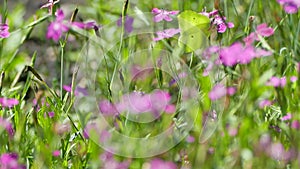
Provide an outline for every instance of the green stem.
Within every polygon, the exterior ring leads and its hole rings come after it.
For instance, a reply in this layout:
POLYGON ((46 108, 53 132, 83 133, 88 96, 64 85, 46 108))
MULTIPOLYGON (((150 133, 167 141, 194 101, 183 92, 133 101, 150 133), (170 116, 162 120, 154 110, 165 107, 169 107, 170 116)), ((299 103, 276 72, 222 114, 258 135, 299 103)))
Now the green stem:
POLYGON ((117 57, 117 62, 114 67, 113 74, 111 78, 110 87, 109 85, 110 90, 111 90, 113 82, 113 80, 117 70, 118 64, 120 64, 121 60, 121 52, 123 44, 124 37, 125 33, 125 25, 126 17, 129 1, 130 0, 124 0, 124 2, 122 12, 122 25, 121 30, 120 43, 118 52, 117 57))
MULTIPOLYGON (((68 39, 69 33, 68 31, 66 35, 66 36, 63 42, 60 43, 61 49, 60 56, 61 60, 60 67, 61 71, 60 69, 60 97, 62 101, 63 99, 63 81, 64 77, 63 79, 64 73, 64 49, 66 45, 68 39)), ((78 8, 76 7, 71 17, 70 22, 72 23, 75 19, 78 12, 78 8)))
POLYGON ((63 67, 64 63, 64 44, 61 48, 61 52, 60 55, 61 61, 60 66, 61 64, 60 70, 61 68, 60 73, 60 96, 62 101, 63 99, 63 75, 64 65, 63 67))

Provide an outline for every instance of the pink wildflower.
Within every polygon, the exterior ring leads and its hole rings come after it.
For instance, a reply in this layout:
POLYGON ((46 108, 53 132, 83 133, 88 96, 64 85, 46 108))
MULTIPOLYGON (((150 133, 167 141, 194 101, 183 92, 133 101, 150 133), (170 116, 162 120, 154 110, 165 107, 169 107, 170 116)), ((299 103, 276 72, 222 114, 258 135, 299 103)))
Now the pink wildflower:
POLYGON ((169 11, 156 8, 153 8, 152 10, 152 14, 156 14, 155 15, 153 19, 154 22, 159 22, 163 20, 168 21, 168 22, 174 20, 169 16, 174 15, 175 15, 179 13, 179 11, 169 11))

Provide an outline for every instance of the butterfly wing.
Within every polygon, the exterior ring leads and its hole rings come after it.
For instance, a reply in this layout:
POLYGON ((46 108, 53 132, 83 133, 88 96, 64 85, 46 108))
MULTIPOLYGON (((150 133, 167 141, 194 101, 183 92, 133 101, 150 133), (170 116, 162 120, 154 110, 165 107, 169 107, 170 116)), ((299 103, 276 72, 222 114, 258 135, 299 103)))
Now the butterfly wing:
POLYGON ((186 50, 186 52, 191 52, 206 46, 206 40, 208 36, 208 32, 210 24, 210 19, 206 16, 197 13, 193 11, 183 11, 179 16, 178 14, 178 19, 179 27, 181 31, 181 34, 179 40, 181 44, 179 45, 184 45, 186 50))

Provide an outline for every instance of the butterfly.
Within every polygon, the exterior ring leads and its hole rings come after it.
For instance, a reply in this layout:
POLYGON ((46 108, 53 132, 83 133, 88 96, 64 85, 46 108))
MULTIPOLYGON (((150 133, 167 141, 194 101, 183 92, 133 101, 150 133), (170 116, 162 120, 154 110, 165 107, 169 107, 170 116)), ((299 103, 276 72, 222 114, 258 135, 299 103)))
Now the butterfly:
POLYGON ((177 16, 178 18, 179 29, 181 30, 181 34, 179 38, 179 41, 181 46, 185 46, 185 51, 188 52, 192 52, 196 50, 204 47, 207 45, 207 41, 209 34, 210 23, 211 23, 210 19, 206 16, 190 10, 188 10, 181 13, 177 16))

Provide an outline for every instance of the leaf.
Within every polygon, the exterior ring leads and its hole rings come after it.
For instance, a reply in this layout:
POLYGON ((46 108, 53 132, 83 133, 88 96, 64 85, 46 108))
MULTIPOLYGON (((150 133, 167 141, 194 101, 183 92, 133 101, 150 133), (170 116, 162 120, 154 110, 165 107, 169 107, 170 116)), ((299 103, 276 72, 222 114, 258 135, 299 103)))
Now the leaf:
POLYGON ((201 48, 205 47, 207 43, 207 38, 209 34, 210 20, 208 17, 201 14, 199 14, 193 11, 188 10, 183 12, 178 15, 178 19, 179 27, 181 31, 181 36, 180 34, 179 41, 181 46, 186 46, 186 52, 191 52, 201 48))

